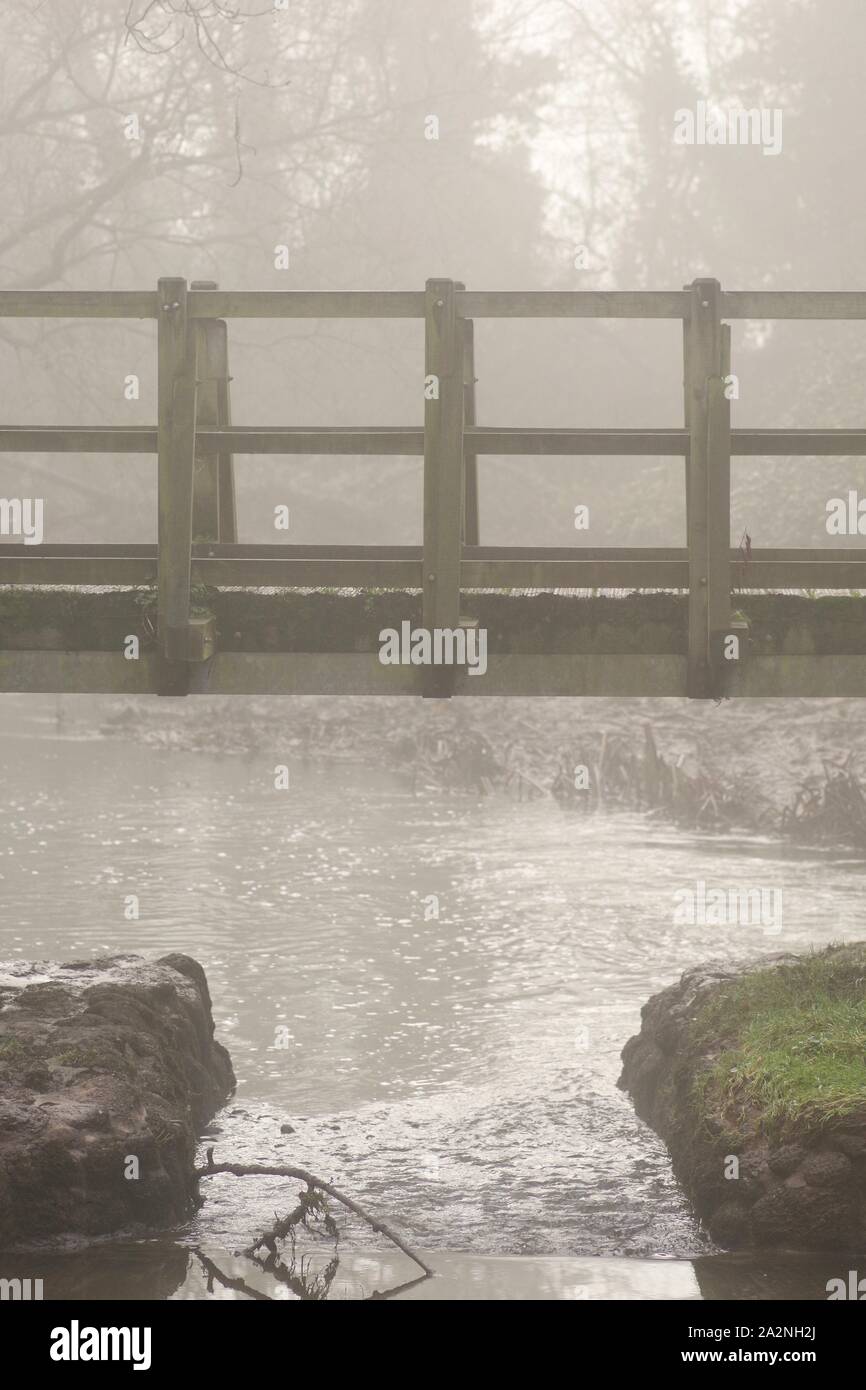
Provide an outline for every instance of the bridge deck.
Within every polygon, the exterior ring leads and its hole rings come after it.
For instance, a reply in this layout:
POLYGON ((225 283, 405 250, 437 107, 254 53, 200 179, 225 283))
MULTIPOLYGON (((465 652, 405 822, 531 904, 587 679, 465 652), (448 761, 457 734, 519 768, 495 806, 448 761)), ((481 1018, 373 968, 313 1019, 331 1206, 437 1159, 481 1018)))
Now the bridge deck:
MULTIPOLYGON (((422 595, 417 589, 370 592, 298 589, 208 589, 195 595, 216 622, 216 653, 193 668, 193 680, 171 691, 155 636, 156 592, 149 589, 60 587, 0 588, 0 690, 153 693, 258 693, 415 695, 424 693, 424 668, 381 664, 381 631, 422 624, 422 595), (139 659, 130 660, 122 654, 129 635, 139 638, 139 659)), ((475 621, 487 632, 487 670, 483 677, 456 671, 454 695, 636 695, 683 696, 687 694, 688 595, 669 592, 593 595, 564 592, 512 592, 466 591, 461 618, 475 621)), ((819 596, 749 592, 738 595, 739 612, 749 623, 748 656, 732 667, 724 694, 741 696, 866 695, 866 600, 853 595, 819 596)))

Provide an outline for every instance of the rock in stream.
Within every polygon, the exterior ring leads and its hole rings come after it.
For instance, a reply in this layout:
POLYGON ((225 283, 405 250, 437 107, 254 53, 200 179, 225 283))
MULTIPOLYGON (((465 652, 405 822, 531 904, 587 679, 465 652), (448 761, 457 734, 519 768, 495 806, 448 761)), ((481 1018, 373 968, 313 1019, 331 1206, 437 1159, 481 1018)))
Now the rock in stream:
POLYGON ((92 1237, 149 1226, 165 1226, 186 1220, 197 1204, 194 1158, 198 1133, 235 1087, 229 1052, 216 1041, 207 981, 202 966, 189 957, 173 953, 151 963, 136 955, 109 956, 81 962, 0 962, 0 1249, 72 1236, 92 1237))
POLYGON ((619 1086, 630 1094, 637 1112, 668 1145, 675 1173, 718 1245, 859 1250, 866 1248, 866 942, 838 945, 808 956, 777 955, 740 968, 712 963, 686 972, 678 982, 652 997, 643 1008, 641 1032, 626 1043, 619 1086))

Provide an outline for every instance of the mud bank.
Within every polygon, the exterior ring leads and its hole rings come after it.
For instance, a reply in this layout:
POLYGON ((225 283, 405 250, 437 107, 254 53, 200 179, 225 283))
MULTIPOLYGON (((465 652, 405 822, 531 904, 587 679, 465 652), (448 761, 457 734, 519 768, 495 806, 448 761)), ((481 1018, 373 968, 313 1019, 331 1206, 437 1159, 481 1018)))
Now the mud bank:
POLYGON ((630 1093, 637 1112, 668 1144, 675 1172, 715 1240, 724 1247, 781 1246, 804 1249, 866 1249, 866 943, 859 942, 804 956, 775 956, 737 970, 711 964, 686 972, 678 983, 653 996, 643 1008, 641 1032, 625 1045, 620 1087, 630 1093))
POLYGON ((91 1237, 140 1226, 163 1226, 186 1219, 197 1203, 193 1165, 197 1133, 233 1089, 234 1077, 228 1052, 215 1040, 210 998, 203 968, 189 957, 173 953, 151 964, 136 955, 105 957, 83 962, 0 962, 0 1248, 76 1235, 91 1237))

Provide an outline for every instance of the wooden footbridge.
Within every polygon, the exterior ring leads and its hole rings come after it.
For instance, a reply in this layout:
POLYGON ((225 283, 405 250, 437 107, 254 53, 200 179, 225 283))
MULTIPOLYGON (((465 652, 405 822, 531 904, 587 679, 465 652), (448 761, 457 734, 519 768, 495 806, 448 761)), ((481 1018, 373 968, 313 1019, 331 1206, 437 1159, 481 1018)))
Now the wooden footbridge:
POLYGON ((489 695, 821 696, 866 694, 865 548, 739 550, 731 548, 730 465, 731 456, 866 456, 866 429, 731 429, 729 391, 731 319, 866 319, 866 292, 728 292, 706 278, 673 292, 474 292, 449 279, 429 280, 423 292, 225 292, 210 283, 167 278, 145 292, 0 291, 0 316, 156 319, 158 327, 158 421, 146 428, 0 426, 0 449, 10 452, 150 453, 158 459, 158 540, 156 545, 0 544, 0 691, 489 695), (479 425, 475 419, 473 320, 486 317, 675 319, 684 325, 684 421, 668 429, 524 429, 479 425), (230 424, 227 322, 233 318, 416 318, 424 324, 426 352, 424 428, 260 428, 230 424), (685 462, 687 545, 683 548, 501 548, 480 544, 476 459, 506 455, 681 456, 685 462), (233 454, 416 455, 424 457, 423 546, 249 545, 237 541, 233 460, 233 454), (485 630, 488 668, 483 676, 455 666, 385 665, 379 659, 379 632, 405 622, 430 631, 485 630), (839 597, 805 597, 816 590, 839 590, 839 597))

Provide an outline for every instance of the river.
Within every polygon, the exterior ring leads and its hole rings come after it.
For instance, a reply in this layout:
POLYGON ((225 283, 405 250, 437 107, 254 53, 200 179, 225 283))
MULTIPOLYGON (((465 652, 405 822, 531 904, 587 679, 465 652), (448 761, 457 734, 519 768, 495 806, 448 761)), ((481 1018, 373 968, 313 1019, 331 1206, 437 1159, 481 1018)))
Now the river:
MULTIPOLYGON (((64 730, 51 701, 8 700, 0 741, 2 958, 74 958, 104 953, 184 951, 200 960, 208 975, 219 1037, 230 1048, 238 1078, 237 1094, 210 1127, 218 1161, 295 1163, 329 1178, 438 1258, 454 1297, 672 1297, 823 1296, 824 1260, 729 1257, 712 1250, 672 1177, 666 1151, 616 1088, 620 1048, 638 1027, 641 1003, 691 965, 856 938, 864 865, 850 856, 805 854, 774 843, 689 836, 635 817, 578 817, 549 799, 524 803, 414 788, 388 772, 283 757, 195 754, 64 730), (779 888, 783 906, 780 930, 676 924, 674 894, 701 881, 720 888, 779 888), (274 764, 289 764, 289 789, 274 788, 274 764), (125 917, 131 894, 138 898, 138 920, 125 917)), ((194 1248, 238 1272, 228 1254, 270 1223, 294 1188, 277 1180, 221 1178, 205 1183, 207 1202, 175 1241, 129 1243, 55 1256, 54 1273, 70 1282, 109 1280, 137 1296, 201 1297, 204 1267, 194 1248)), ((337 1288, 345 1298, 412 1277, 412 1268, 354 1222, 345 1235, 337 1288)), ((326 1268, 330 1248, 311 1257, 311 1270, 326 1268)), ((407 1296, 435 1297, 432 1281, 407 1296)))

